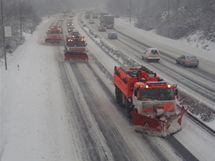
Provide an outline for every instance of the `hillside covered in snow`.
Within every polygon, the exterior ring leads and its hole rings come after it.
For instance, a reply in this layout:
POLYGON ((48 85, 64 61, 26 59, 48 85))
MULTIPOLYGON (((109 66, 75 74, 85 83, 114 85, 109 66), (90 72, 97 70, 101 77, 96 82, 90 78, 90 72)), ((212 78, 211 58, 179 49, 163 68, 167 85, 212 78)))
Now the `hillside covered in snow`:
POLYGON ((215 41, 215 7, 215 1, 213 0, 158 0, 136 0, 128 1, 124 2, 124 0, 109 0, 108 7, 109 11, 117 15, 130 17, 137 19, 135 26, 147 30, 154 30, 160 35, 174 39, 182 39, 186 41, 191 42, 196 47, 202 48, 208 50, 212 50, 212 47, 215 41))

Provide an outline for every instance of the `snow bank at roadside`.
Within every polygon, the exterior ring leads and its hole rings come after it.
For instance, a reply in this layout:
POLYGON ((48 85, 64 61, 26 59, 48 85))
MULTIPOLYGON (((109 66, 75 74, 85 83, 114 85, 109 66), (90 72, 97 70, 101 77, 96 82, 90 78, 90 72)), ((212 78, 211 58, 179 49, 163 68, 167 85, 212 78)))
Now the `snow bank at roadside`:
POLYGON ((0 58, 0 158, 1 158, 3 151, 3 147, 5 139, 3 128, 3 115, 4 117, 3 112, 2 102, 2 98, 3 92, 2 94, 3 84, 3 75, 4 63, 0 58))
POLYGON ((71 135, 72 131, 69 124, 68 120, 67 112, 65 108, 65 100, 64 93, 58 68, 58 62, 56 59, 56 54, 59 54, 57 48, 48 46, 41 45, 39 39, 45 37, 40 32, 45 33, 49 24, 45 20, 37 29, 32 36, 28 35, 25 43, 21 46, 12 54, 8 55, 8 70, 4 72, 4 65, 0 74, 4 79, 2 84, 1 95, 2 101, 0 111, 2 115, 0 115, 3 126, 2 130, 5 137, 4 142, 0 138, 2 144, 1 147, 2 153, 0 153, 0 161, 37 161, 48 160, 57 161, 61 160, 65 161, 73 159, 76 160, 77 150, 73 148, 71 135))
MULTIPOLYGON (((5 111, 3 106, 4 98, 3 100, 4 93, 3 93, 5 90, 5 83, 7 82, 5 78, 7 71, 5 71, 5 63, 4 58, 1 58, 0 61, 0 158, 1 158, 4 152, 4 147, 6 143, 6 136, 4 128, 5 128, 5 111)), ((29 34, 23 33, 23 35, 26 41, 27 40, 28 40, 31 35, 29 34)), ((8 56, 10 60, 11 54, 11 53, 7 53, 7 58, 8 56)))
POLYGON ((189 36, 178 40, 179 42, 181 41, 182 43, 186 43, 192 46, 192 47, 201 49, 205 50, 208 54, 215 55, 215 42, 210 41, 205 39, 202 32, 199 31, 189 36))

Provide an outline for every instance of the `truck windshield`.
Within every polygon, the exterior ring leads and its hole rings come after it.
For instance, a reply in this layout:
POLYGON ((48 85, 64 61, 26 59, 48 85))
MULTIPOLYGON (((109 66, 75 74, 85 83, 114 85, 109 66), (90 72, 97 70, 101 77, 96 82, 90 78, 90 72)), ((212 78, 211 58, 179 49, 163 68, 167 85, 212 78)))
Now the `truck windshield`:
POLYGON ((156 55, 158 55, 158 51, 156 50, 151 50, 151 54, 156 55))
POLYGON ((174 94, 174 90, 171 88, 150 88, 148 89, 143 89, 141 92, 141 100, 173 100, 175 99, 174 94))
POLYGON ((78 37, 80 35, 79 32, 73 32, 72 35, 76 37, 78 37))

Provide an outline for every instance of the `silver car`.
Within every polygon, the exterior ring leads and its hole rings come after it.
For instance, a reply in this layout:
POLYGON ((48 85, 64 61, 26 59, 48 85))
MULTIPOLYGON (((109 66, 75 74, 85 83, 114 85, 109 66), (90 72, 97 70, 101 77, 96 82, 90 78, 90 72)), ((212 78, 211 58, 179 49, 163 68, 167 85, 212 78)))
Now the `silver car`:
POLYGON ((187 67, 197 67, 199 65, 199 61, 197 57, 195 56, 189 56, 183 55, 177 58, 176 59, 176 64, 180 64, 187 67))

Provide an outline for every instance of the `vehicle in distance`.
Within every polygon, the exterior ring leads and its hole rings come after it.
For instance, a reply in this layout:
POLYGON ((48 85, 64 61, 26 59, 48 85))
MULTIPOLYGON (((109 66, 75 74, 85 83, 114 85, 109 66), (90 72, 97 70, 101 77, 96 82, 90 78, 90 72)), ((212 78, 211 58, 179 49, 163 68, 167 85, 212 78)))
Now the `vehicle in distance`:
POLYGON ((95 22, 93 20, 89 20, 89 24, 94 24, 95 22))
POLYGON ((79 37, 80 35, 80 34, 77 30, 73 30, 75 31, 71 32, 71 36, 74 37, 79 37))
POLYGON ((69 26, 73 26, 73 23, 72 22, 68 22, 67 24, 68 28, 69 26))
POLYGON ((160 59, 160 53, 158 49, 154 48, 148 48, 143 52, 142 59, 142 60, 153 61, 158 62, 160 59))
POLYGON ((68 27, 67 29, 68 33, 69 33, 73 32, 74 28, 75 27, 68 27))
POLYGON ((199 61, 197 57, 195 56, 189 56, 183 55, 181 56, 176 58, 176 64, 180 64, 187 67, 197 67, 199 65, 199 61))
POLYGON ((106 30, 107 29, 103 26, 102 25, 98 26, 98 31, 101 32, 105 32, 106 30))
POLYGON ((91 11, 86 11, 85 13, 85 17, 86 19, 90 19, 91 15, 91 11))
POLYGON ((88 62, 88 57, 86 47, 87 44, 85 38, 79 34, 79 32, 75 31, 77 32, 74 32, 70 35, 67 36, 65 44, 64 55, 64 60, 67 61, 81 61, 88 62))
POLYGON ((63 39, 64 40, 62 27, 55 24, 53 25, 51 25, 48 30, 46 34, 45 43, 54 44, 59 44, 59 46, 62 41, 63 43, 63 39))
POLYGON ((98 18, 98 14, 97 13, 93 13, 92 17, 93 19, 97 19, 98 18))
POLYGON ((108 39, 118 39, 118 36, 116 32, 109 32, 108 35, 108 39))
POLYGON ((100 17, 100 24, 104 25, 107 29, 113 29, 114 27, 114 16, 110 15, 104 15, 100 17))

